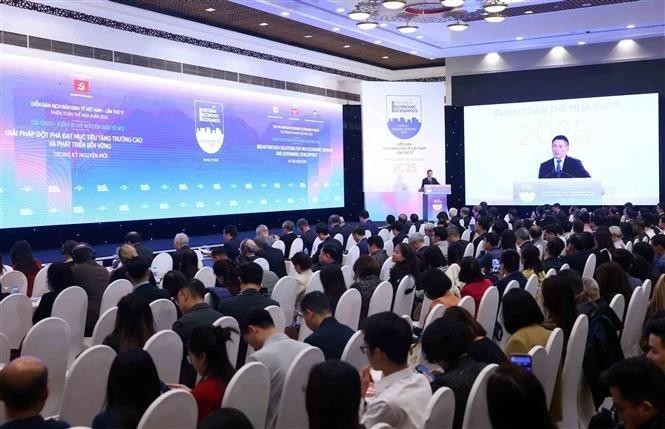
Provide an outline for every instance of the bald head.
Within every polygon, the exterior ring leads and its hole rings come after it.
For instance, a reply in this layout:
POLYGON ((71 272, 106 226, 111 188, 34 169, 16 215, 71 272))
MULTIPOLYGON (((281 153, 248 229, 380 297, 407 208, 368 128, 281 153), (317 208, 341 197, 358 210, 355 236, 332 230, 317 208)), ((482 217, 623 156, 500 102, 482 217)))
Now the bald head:
POLYGON ((43 363, 38 359, 28 356, 26 357, 20 357, 10 362, 0 373, 0 398, 5 404, 7 415, 10 418, 16 418, 17 416, 26 417, 39 414, 48 396, 47 384, 48 380, 48 374, 47 369, 43 363))

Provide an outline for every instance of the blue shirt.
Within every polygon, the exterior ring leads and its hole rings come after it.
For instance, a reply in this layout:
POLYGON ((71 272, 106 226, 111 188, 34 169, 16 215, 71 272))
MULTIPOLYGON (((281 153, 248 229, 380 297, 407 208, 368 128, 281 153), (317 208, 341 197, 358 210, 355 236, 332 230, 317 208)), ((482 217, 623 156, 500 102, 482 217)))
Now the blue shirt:
POLYGON ((654 258, 654 279, 659 279, 660 275, 665 274, 665 255, 661 255, 660 257, 656 256, 654 258))

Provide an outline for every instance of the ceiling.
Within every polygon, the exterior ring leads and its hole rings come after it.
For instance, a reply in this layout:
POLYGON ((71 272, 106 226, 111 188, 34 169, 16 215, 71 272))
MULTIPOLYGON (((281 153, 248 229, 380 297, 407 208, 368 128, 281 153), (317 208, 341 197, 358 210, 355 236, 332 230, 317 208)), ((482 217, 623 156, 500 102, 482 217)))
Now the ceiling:
MULTIPOLYGON (((426 16, 389 11, 381 6, 380 0, 365 0, 363 7, 375 12, 371 19, 381 24, 373 30, 361 30, 346 15, 359 2, 351 0, 111 0, 121 3, 300 47, 391 69, 403 69, 444 65, 447 57, 552 47, 559 45, 589 44, 632 38, 665 36, 665 0, 503 0, 510 6, 502 13, 507 17, 502 23, 491 23, 484 21, 483 0, 466 0, 462 7, 426 16), (411 17, 411 23, 419 27, 414 34, 403 34, 397 31, 397 25, 403 25, 405 16, 411 17), (465 32, 452 32, 446 27, 457 18, 471 25, 465 32)), ((409 7, 441 7, 436 0, 406 0, 409 7)))

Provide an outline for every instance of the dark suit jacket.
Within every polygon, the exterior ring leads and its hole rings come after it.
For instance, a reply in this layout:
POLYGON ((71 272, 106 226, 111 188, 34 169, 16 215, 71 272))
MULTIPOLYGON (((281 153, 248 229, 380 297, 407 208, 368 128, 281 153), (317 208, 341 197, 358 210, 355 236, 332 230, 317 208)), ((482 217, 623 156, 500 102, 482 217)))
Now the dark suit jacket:
POLYGON ((171 256, 173 261, 173 269, 176 270, 180 270, 180 266, 182 259, 182 257, 184 250, 189 248, 188 246, 184 246, 172 253, 171 252, 171 256))
POLYGON ((396 236, 394 236, 392 240, 393 242, 394 247, 397 247, 398 244, 402 242, 405 238, 408 238, 408 236, 405 232, 401 232, 396 236))
MULTIPOLYGON (((335 239, 331 234, 319 245, 317 251, 312 257, 312 261, 315 265, 319 263, 319 257, 322 249, 326 246, 334 246, 337 250, 341 259, 344 249, 341 243, 335 239)), ((341 261, 338 262, 341 264, 341 261)))
POLYGON ((313 244, 315 240, 317 237, 316 233, 314 230, 310 229, 302 234, 300 237, 303 241, 303 249, 306 249, 309 255, 312 255, 312 250, 313 244))
POLYGON ((545 272, 546 272, 553 268, 558 272, 563 264, 564 263, 562 259, 558 257, 552 257, 547 259, 543 260, 543 268, 545 272))
POLYGON ((369 254, 368 247, 367 239, 366 238, 362 238, 357 244, 358 248, 359 246, 360 255, 367 255, 369 254))
POLYGON ((81 287, 86 291, 88 298, 88 304, 86 320, 85 336, 91 336, 94 326, 98 319, 103 294, 110 281, 110 277, 106 268, 99 265, 93 260, 78 264, 73 265, 72 269, 74 280, 74 284, 81 287))
POLYGON ((160 289, 157 287, 149 283, 145 283, 134 287, 133 293, 146 299, 150 303, 158 299, 165 299, 170 300, 171 297, 168 291, 164 289, 160 289))
POLYGON ((566 156, 563 165, 562 171, 558 176, 555 171, 555 165, 553 158, 543 162, 540 166, 538 178, 586 178, 591 177, 588 171, 584 167, 581 161, 575 158, 566 156))
POLYGON ((239 247, 240 243, 237 238, 233 239, 225 242, 223 245, 224 248, 227 252, 229 259, 234 260, 239 256, 239 247))
POLYGON ((576 251, 573 253, 562 258, 565 264, 566 263, 571 267, 569 268, 576 270, 582 276, 584 269, 588 256, 592 252, 588 250, 583 250, 579 251, 576 251))
MULTIPOLYGON (((207 303, 201 303, 194 306, 178 320, 174 324, 172 330, 179 335, 183 343, 183 356, 181 364, 180 383, 193 388, 196 378, 196 372, 187 361, 187 345, 193 331, 197 326, 206 325, 211 325, 223 315, 213 309, 207 303)), ((233 361, 232 357, 228 358, 233 361)))
POLYGON ((58 293, 54 291, 51 291, 44 294, 41 298, 38 306, 33 315, 32 319, 33 325, 45 318, 51 317, 52 308, 58 293))
POLYGON ((5 429, 65 429, 71 427, 68 423, 58 420, 51 419, 45 420, 40 416, 36 416, 34 417, 26 418, 9 421, 3 424, 0 428, 5 429))
POLYGON ((133 246, 137 252, 140 258, 141 258, 146 261, 147 261, 148 265, 151 265, 153 258, 154 260, 154 255, 153 250, 142 243, 137 243, 133 245, 133 246))
POLYGON ((297 237, 297 235, 293 232, 286 234, 280 236, 280 240, 284 242, 285 246, 285 253, 284 255, 287 259, 293 242, 297 237))
POLYGON ((377 225, 372 221, 372 220, 368 219, 364 222, 360 226, 370 231, 372 235, 378 235, 379 229, 377 225))
POLYGON ((326 359, 334 359, 339 360, 346 345, 354 332, 351 328, 338 322, 334 317, 329 317, 323 320, 318 330, 305 339, 304 342, 313 346, 321 349, 326 359))
POLYGON ((338 233, 342 235, 343 237, 343 246, 345 247, 349 236, 350 236, 352 232, 351 228, 345 226, 343 227, 339 225, 333 226, 335 227, 330 228, 330 236, 333 237, 338 233))
POLYGON ((261 258, 265 258, 268 262, 270 270, 276 274, 279 278, 286 276, 286 270, 284 260, 284 256, 280 250, 272 247, 267 247, 263 249, 258 251, 256 255, 261 258))
POLYGON ((420 190, 423 191, 424 191, 424 186, 427 185, 439 185, 439 183, 436 178, 432 177, 432 179, 431 184, 429 181, 427 177, 423 178, 422 181, 420 190))
POLYGON ((510 281, 515 280, 519 283, 519 287, 523 289, 526 286, 527 280, 524 276, 519 270, 509 274, 505 277, 499 280, 495 285, 498 289, 500 298, 502 298, 505 289, 510 281))
MULTIPOLYGON (((124 265, 117 268, 113 271, 110 274, 110 282, 117 281, 115 280, 122 279, 127 279, 126 272, 127 274, 127 269, 124 265)), ((149 283, 152 285, 156 287, 157 283, 152 271, 150 272, 149 283)))

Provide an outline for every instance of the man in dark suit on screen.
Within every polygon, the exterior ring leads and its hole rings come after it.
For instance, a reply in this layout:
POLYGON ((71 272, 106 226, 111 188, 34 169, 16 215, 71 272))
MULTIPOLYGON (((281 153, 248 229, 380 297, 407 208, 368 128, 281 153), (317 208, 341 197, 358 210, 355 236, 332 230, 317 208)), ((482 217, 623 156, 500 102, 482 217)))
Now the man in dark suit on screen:
POLYGON ((433 177, 433 171, 431 170, 427 170, 427 177, 423 179, 422 180, 421 187, 419 191, 421 192, 424 190, 424 186, 427 185, 439 185, 439 183, 436 178, 433 177))
POLYGON ((566 136, 560 135, 554 137, 551 147, 553 158, 547 161, 543 162, 540 166, 538 178, 544 179, 547 178, 587 178, 591 177, 589 173, 584 167, 580 160, 566 156, 569 149, 569 142, 566 136))

